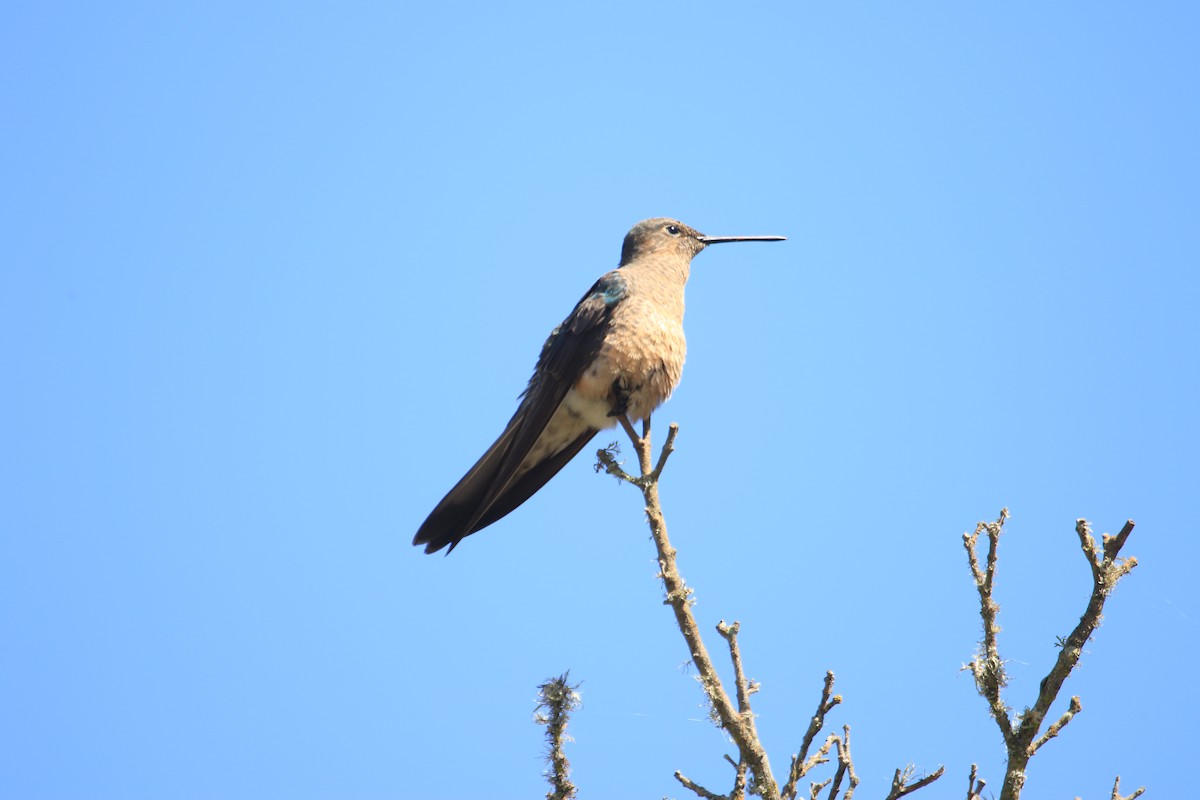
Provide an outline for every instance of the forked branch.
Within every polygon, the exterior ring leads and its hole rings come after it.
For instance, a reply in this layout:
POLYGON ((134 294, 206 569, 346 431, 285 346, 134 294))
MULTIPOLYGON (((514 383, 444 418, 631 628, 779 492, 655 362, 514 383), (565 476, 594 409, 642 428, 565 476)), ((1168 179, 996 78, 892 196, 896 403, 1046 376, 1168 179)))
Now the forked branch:
MULTIPOLYGON (((850 800, 859 781, 851 759, 848 725, 841 736, 833 734, 810 756, 810 751, 825 722, 826 714, 843 700, 840 695, 833 695, 834 673, 827 673, 815 714, 811 718, 799 752, 792 759, 787 782, 780 788, 771 771, 769 759, 757 733, 750 698, 758 689, 757 685, 746 677, 738 641, 739 623, 719 623, 716 630, 726 641, 734 671, 736 704, 725 689, 705 645, 692 610, 691 592, 679 572, 674 548, 670 544, 658 494, 658 482, 673 448, 679 426, 672 424, 657 462, 653 467, 649 418, 644 423, 640 437, 627 417, 619 419, 638 456, 639 475, 628 474, 616 460, 617 445, 598 451, 598 468, 641 489, 649 525, 658 556, 659 574, 665 589, 665 603, 671 607, 714 715, 738 748, 739 760, 728 759, 735 769, 734 785, 729 794, 717 794, 676 771, 676 780, 705 800, 740 800, 750 793, 770 800, 794 800, 800 782, 815 766, 829 762, 831 750, 836 752, 837 770, 831 779, 809 786, 812 799, 828 786, 828 800, 836 800, 845 785, 843 800, 850 800)), ((933 782, 943 774, 943 769, 909 784, 913 769, 896 770, 888 800, 896 799, 933 782)))
MULTIPOLYGON (((1093 577, 1093 588, 1084 612, 1075 628, 1059 641, 1059 653, 1054 665, 1042 680, 1034 703, 1014 718, 1002 696, 1007 680, 997 641, 999 605, 995 601, 994 592, 999 540, 1010 513, 1004 508, 995 522, 978 524, 974 533, 962 535, 970 569, 979 595, 983 634, 978 653, 966 667, 972 672, 979 692, 985 699, 1003 737, 1008 756, 1000 800, 1017 800, 1023 788, 1028 760, 1046 743, 1057 736, 1082 708, 1079 697, 1072 697, 1068 709, 1039 736, 1044 721, 1064 682, 1077 665, 1087 643, 1101 623, 1104 604, 1119 580, 1137 566, 1136 558, 1120 558, 1120 552, 1134 527, 1134 521, 1128 521, 1116 536, 1103 535, 1101 545, 1096 544, 1087 520, 1077 519, 1076 532, 1093 577), (981 567, 977 553, 979 537, 985 533, 988 541, 986 567, 981 567)), ((969 796, 974 792, 975 772, 973 767, 969 796)))

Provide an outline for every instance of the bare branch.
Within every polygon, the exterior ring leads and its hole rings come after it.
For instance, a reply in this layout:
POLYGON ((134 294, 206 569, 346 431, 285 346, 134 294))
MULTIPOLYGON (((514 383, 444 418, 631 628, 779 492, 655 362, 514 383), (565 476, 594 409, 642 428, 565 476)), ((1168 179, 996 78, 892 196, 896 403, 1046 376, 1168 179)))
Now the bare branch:
POLYGON ((689 779, 677 770, 673 776, 686 788, 692 791, 698 796, 707 800, 744 800, 746 793, 746 779, 747 765, 745 761, 734 762, 726 754, 725 759, 735 768, 735 779, 733 788, 729 795, 718 795, 689 779))
POLYGON ((1087 520, 1079 519, 1075 528, 1093 571, 1093 591, 1084 613, 1076 627, 1065 639, 1055 663, 1040 685, 1037 699, 1033 707, 1022 716, 1018 737, 1028 749, 1041 723, 1066 679, 1074 669, 1083 653, 1084 647, 1101 623, 1104 603, 1119 579, 1137 565, 1136 559, 1118 560, 1119 548, 1114 545, 1119 540, 1123 545, 1133 527, 1133 521, 1128 521, 1121 534, 1106 541, 1104 555, 1097 550, 1087 520))
MULTIPOLYGON (((675 423, 670 423, 668 431, 668 435, 660 452, 659 458, 654 470, 650 476, 652 480, 657 481, 663 470, 669 457, 674 451, 674 442, 679 430, 679 426, 675 423)), ((648 429, 645 435, 649 436, 648 429)))
POLYGON ((1001 694, 1008 681, 1003 662, 999 654, 997 636, 1000 628, 997 622, 999 607, 992 596, 998 556, 998 545, 1005 521, 1009 518, 1008 508, 1003 508, 995 523, 979 522, 973 534, 963 534, 964 544, 967 551, 969 564, 980 598, 980 611, 983 624, 983 638, 978 655, 966 666, 971 670, 979 692, 988 701, 991 713, 1002 733, 1006 746, 1010 746, 1014 735, 1013 724, 1001 694), (981 570, 976 553, 978 538, 985 530, 988 535, 989 545, 988 549, 986 573, 981 570))
POLYGON ((730 794, 731 800, 743 800, 746 794, 748 764, 744 758, 741 758, 735 766, 735 780, 734 787, 730 794))
POLYGON ((673 776, 686 788, 692 791, 698 796, 707 800, 731 800, 730 796, 716 794, 694 782, 685 776, 681 772, 676 771, 673 776))
POLYGON ((622 481, 639 486, 639 479, 628 473, 622 468, 616 457, 620 452, 619 443, 614 441, 604 448, 597 451, 597 463, 594 468, 597 473, 603 469, 607 474, 612 475, 622 481))
POLYGON ((977 765, 973 763, 971 766, 968 787, 968 794, 966 800, 981 800, 982 793, 986 785, 986 781, 982 779, 977 779, 977 765))
POLYGON ((1111 795, 1111 800, 1134 800, 1145 792, 1145 787, 1140 787, 1131 794, 1123 797, 1120 793, 1120 776, 1117 776, 1114 783, 1111 795))
POLYGON ((620 414, 618 419, 622 427, 636 447, 644 439, 648 441, 649 433, 649 423, 648 419, 644 421, 643 436, 639 437, 634 428, 629 418, 626 414, 620 414))
POLYGON ((1105 558, 1111 561, 1115 561, 1129 536, 1132 532, 1136 523, 1132 520, 1127 520, 1122 529, 1115 537, 1110 536, 1106 534, 1102 536, 1105 558))
POLYGON ((737 641, 737 636, 740 626, 737 621, 728 626, 722 619, 717 626, 717 631, 727 642, 729 646, 731 659, 735 673, 735 680, 739 712, 744 715, 751 713, 749 695, 757 691, 757 685, 747 681, 744 672, 740 652, 737 641))
MULTIPOLYGON (((657 553, 665 595, 664 603, 672 608, 715 720, 738 747, 738 761, 725 757, 735 768, 735 783, 730 795, 719 795, 676 772, 676 779, 704 800, 742 800, 748 793, 770 800, 795 800, 800 780, 815 766, 828 762, 831 749, 836 748, 838 765, 833 778, 810 785, 810 796, 815 798, 827 787, 829 800, 837 800, 845 787, 841 800, 851 800, 859 782, 851 755, 849 726, 844 726, 843 736, 830 735, 816 752, 809 754, 830 710, 843 701, 840 695, 833 695, 834 674, 828 671, 816 711, 810 719, 799 753, 792 758, 787 784, 780 790, 772 774, 768 758, 757 733, 750 697, 759 687, 746 677, 738 640, 739 622, 717 624, 717 631, 727 642, 735 678, 736 707, 725 688, 703 641, 692 610, 692 593, 679 573, 675 551, 668 538, 657 487, 679 431, 673 423, 657 462, 652 468, 651 421, 646 417, 640 437, 627 417, 618 418, 636 450, 640 475, 627 474, 616 460, 616 445, 598 452, 598 468, 640 488, 645 501, 647 518, 657 553)), ((997 607, 991 597, 996 572, 999 533, 1008 515, 1005 509, 996 523, 980 525, 973 536, 963 536, 972 570, 980 593, 985 623, 985 654, 994 654, 995 658, 977 658, 971 666, 981 688, 994 685, 993 695, 999 708, 998 720, 1009 720, 999 696, 1005 679, 995 643, 997 607), (985 568, 980 566, 975 551, 978 536, 987 529, 990 544, 985 568)), ((915 770, 912 766, 895 771, 888 800, 896 800, 936 781, 944 774, 944 767, 910 784, 915 770)))
POLYGON ((563 749, 563 743, 570 738, 566 734, 570 713, 581 705, 577 690, 579 685, 572 686, 568 682, 569 671, 558 677, 550 679, 538 687, 538 705, 535 711, 535 721, 548 727, 546 734, 548 750, 546 757, 550 767, 546 777, 553 790, 547 793, 547 800, 570 800, 576 797, 576 786, 569 780, 570 764, 563 749))
POLYGON ((1074 716, 1082 710, 1080 699, 1078 696, 1072 696, 1069 708, 1056 722, 1051 725, 1041 737, 1027 748, 1027 752, 1031 756, 1047 742, 1051 739, 1056 737, 1059 733, 1071 720, 1074 716))
POLYGON ((826 756, 836 737, 832 735, 812 758, 808 758, 808 752, 816 736, 824 726, 826 714, 834 707, 842 702, 842 695, 832 695, 835 678, 833 671, 827 671, 817 709, 811 718, 799 752, 792 759, 789 777, 781 793, 784 798, 795 798, 798 790, 798 784, 808 771, 820 763, 826 763, 826 756))
MULTIPOLYGON (((1001 696, 1006 680, 996 640, 998 607, 993 595, 999 537, 1008 513, 1005 508, 996 523, 980 523, 973 534, 963 534, 969 566, 980 597, 980 610, 984 631, 979 654, 966 666, 973 672, 979 692, 986 699, 1002 733, 1008 755, 1005 777, 1000 796, 1001 800, 1017 800, 1023 788, 1028 761, 1045 743, 1059 734, 1081 708, 1079 697, 1072 698, 1069 709, 1038 738, 1038 733, 1064 682, 1077 665, 1086 644, 1101 623, 1104 603, 1119 580, 1138 564, 1135 558, 1122 559, 1119 553, 1135 525, 1129 520, 1117 536, 1103 536, 1101 546, 1097 545, 1086 519, 1077 519, 1076 532, 1093 577, 1093 589, 1084 613, 1072 632, 1059 640, 1060 650, 1055 663, 1041 682, 1034 704, 1023 711, 1015 721, 1011 719, 1001 696), (981 570, 976 553, 978 537, 986 529, 989 541, 986 573, 981 570)), ((971 786, 974 792, 974 769, 971 786)))
MULTIPOLYGON (((659 576, 665 588, 665 601, 673 610, 677 624, 687 643, 693 664, 716 717, 737 745, 741 759, 747 762, 754 791, 769 800, 779 797, 778 787, 771 771, 768 757, 758 737, 752 713, 740 713, 725 690, 701 636, 699 627, 691 611, 690 591, 680 574, 675 560, 676 552, 670 544, 658 494, 657 481, 666 462, 666 456, 660 456, 658 470, 651 467, 652 450, 649 419, 644 422, 642 436, 637 436, 631 423, 626 419, 622 421, 638 456, 640 476, 631 480, 643 492, 649 526, 657 551, 660 568, 659 576)), ((606 471, 612 472, 613 458, 602 450, 598 456, 606 471)), ((672 425, 667 439, 673 445, 678 426, 672 425)))
POLYGON ((940 766, 935 772, 921 778, 914 783, 908 783, 916 769, 910 764, 903 770, 897 769, 894 774, 891 790, 884 800, 897 800, 930 784, 942 777, 945 771, 945 766, 940 766))
POLYGON ((834 737, 834 743, 836 747, 839 766, 835 774, 828 796, 828 800, 836 800, 838 792, 844 777, 848 776, 848 784, 843 800, 852 800, 854 791, 859 782, 858 778, 854 770, 853 763, 850 752, 850 725, 843 725, 844 736, 840 738, 834 737))

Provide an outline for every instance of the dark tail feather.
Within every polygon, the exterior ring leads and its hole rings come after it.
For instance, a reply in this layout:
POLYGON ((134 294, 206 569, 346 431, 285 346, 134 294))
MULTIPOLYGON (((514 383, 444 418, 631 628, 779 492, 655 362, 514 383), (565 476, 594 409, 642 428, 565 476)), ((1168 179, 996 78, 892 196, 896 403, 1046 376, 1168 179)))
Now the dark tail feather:
POLYGON ((425 553, 433 553, 447 545, 454 546, 464 537, 470 533, 469 527, 481 511, 480 506, 491 491, 498 477, 514 435, 514 429, 511 425, 447 494, 429 515, 413 538, 413 545, 426 544, 425 553))
POLYGON ((476 532, 494 523, 521 505, 541 488, 575 456, 597 433, 597 429, 588 429, 559 452, 538 464, 505 489, 488 507, 486 511, 472 526, 466 535, 476 532))
POLYGON ((565 466, 598 432, 594 429, 588 429, 557 454, 543 461, 499 492, 485 508, 479 508, 498 481, 508 481, 508 477, 500 474, 505 464, 505 455, 513 437, 511 428, 503 434, 437 506, 421 526, 413 540, 414 545, 425 544, 425 553, 433 553, 449 545, 448 555, 463 538, 494 523, 521 505, 565 466))

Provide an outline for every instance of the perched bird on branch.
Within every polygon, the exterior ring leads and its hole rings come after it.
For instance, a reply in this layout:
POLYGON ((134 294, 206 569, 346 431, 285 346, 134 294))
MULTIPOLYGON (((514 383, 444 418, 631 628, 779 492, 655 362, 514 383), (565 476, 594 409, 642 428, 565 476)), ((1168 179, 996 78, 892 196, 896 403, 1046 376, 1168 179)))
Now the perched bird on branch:
POLYGON ((728 242, 784 240, 781 236, 712 237, 704 235, 676 220, 655 217, 638 223, 625 235, 619 267, 600 278, 584 295, 567 318, 548 336, 516 412, 498 439, 432 511, 412 540, 429 554, 449 545, 451 551, 463 538, 499 520, 529 499, 600 431, 618 423, 645 419, 669 397, 681 377, 686 349, 683 327, 684 291, 692 258, 709 245, 728 242))

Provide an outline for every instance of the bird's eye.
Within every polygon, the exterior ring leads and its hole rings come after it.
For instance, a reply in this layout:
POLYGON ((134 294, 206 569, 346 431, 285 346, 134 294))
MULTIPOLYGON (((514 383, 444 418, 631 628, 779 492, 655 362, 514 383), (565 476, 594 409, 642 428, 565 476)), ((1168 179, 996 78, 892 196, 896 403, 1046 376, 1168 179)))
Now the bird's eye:
POLYGON ((665 229, 669 235, 674 236, 679 236, 681 232, 679 226, 671 224, 673 225, 668 225, 665 229))

